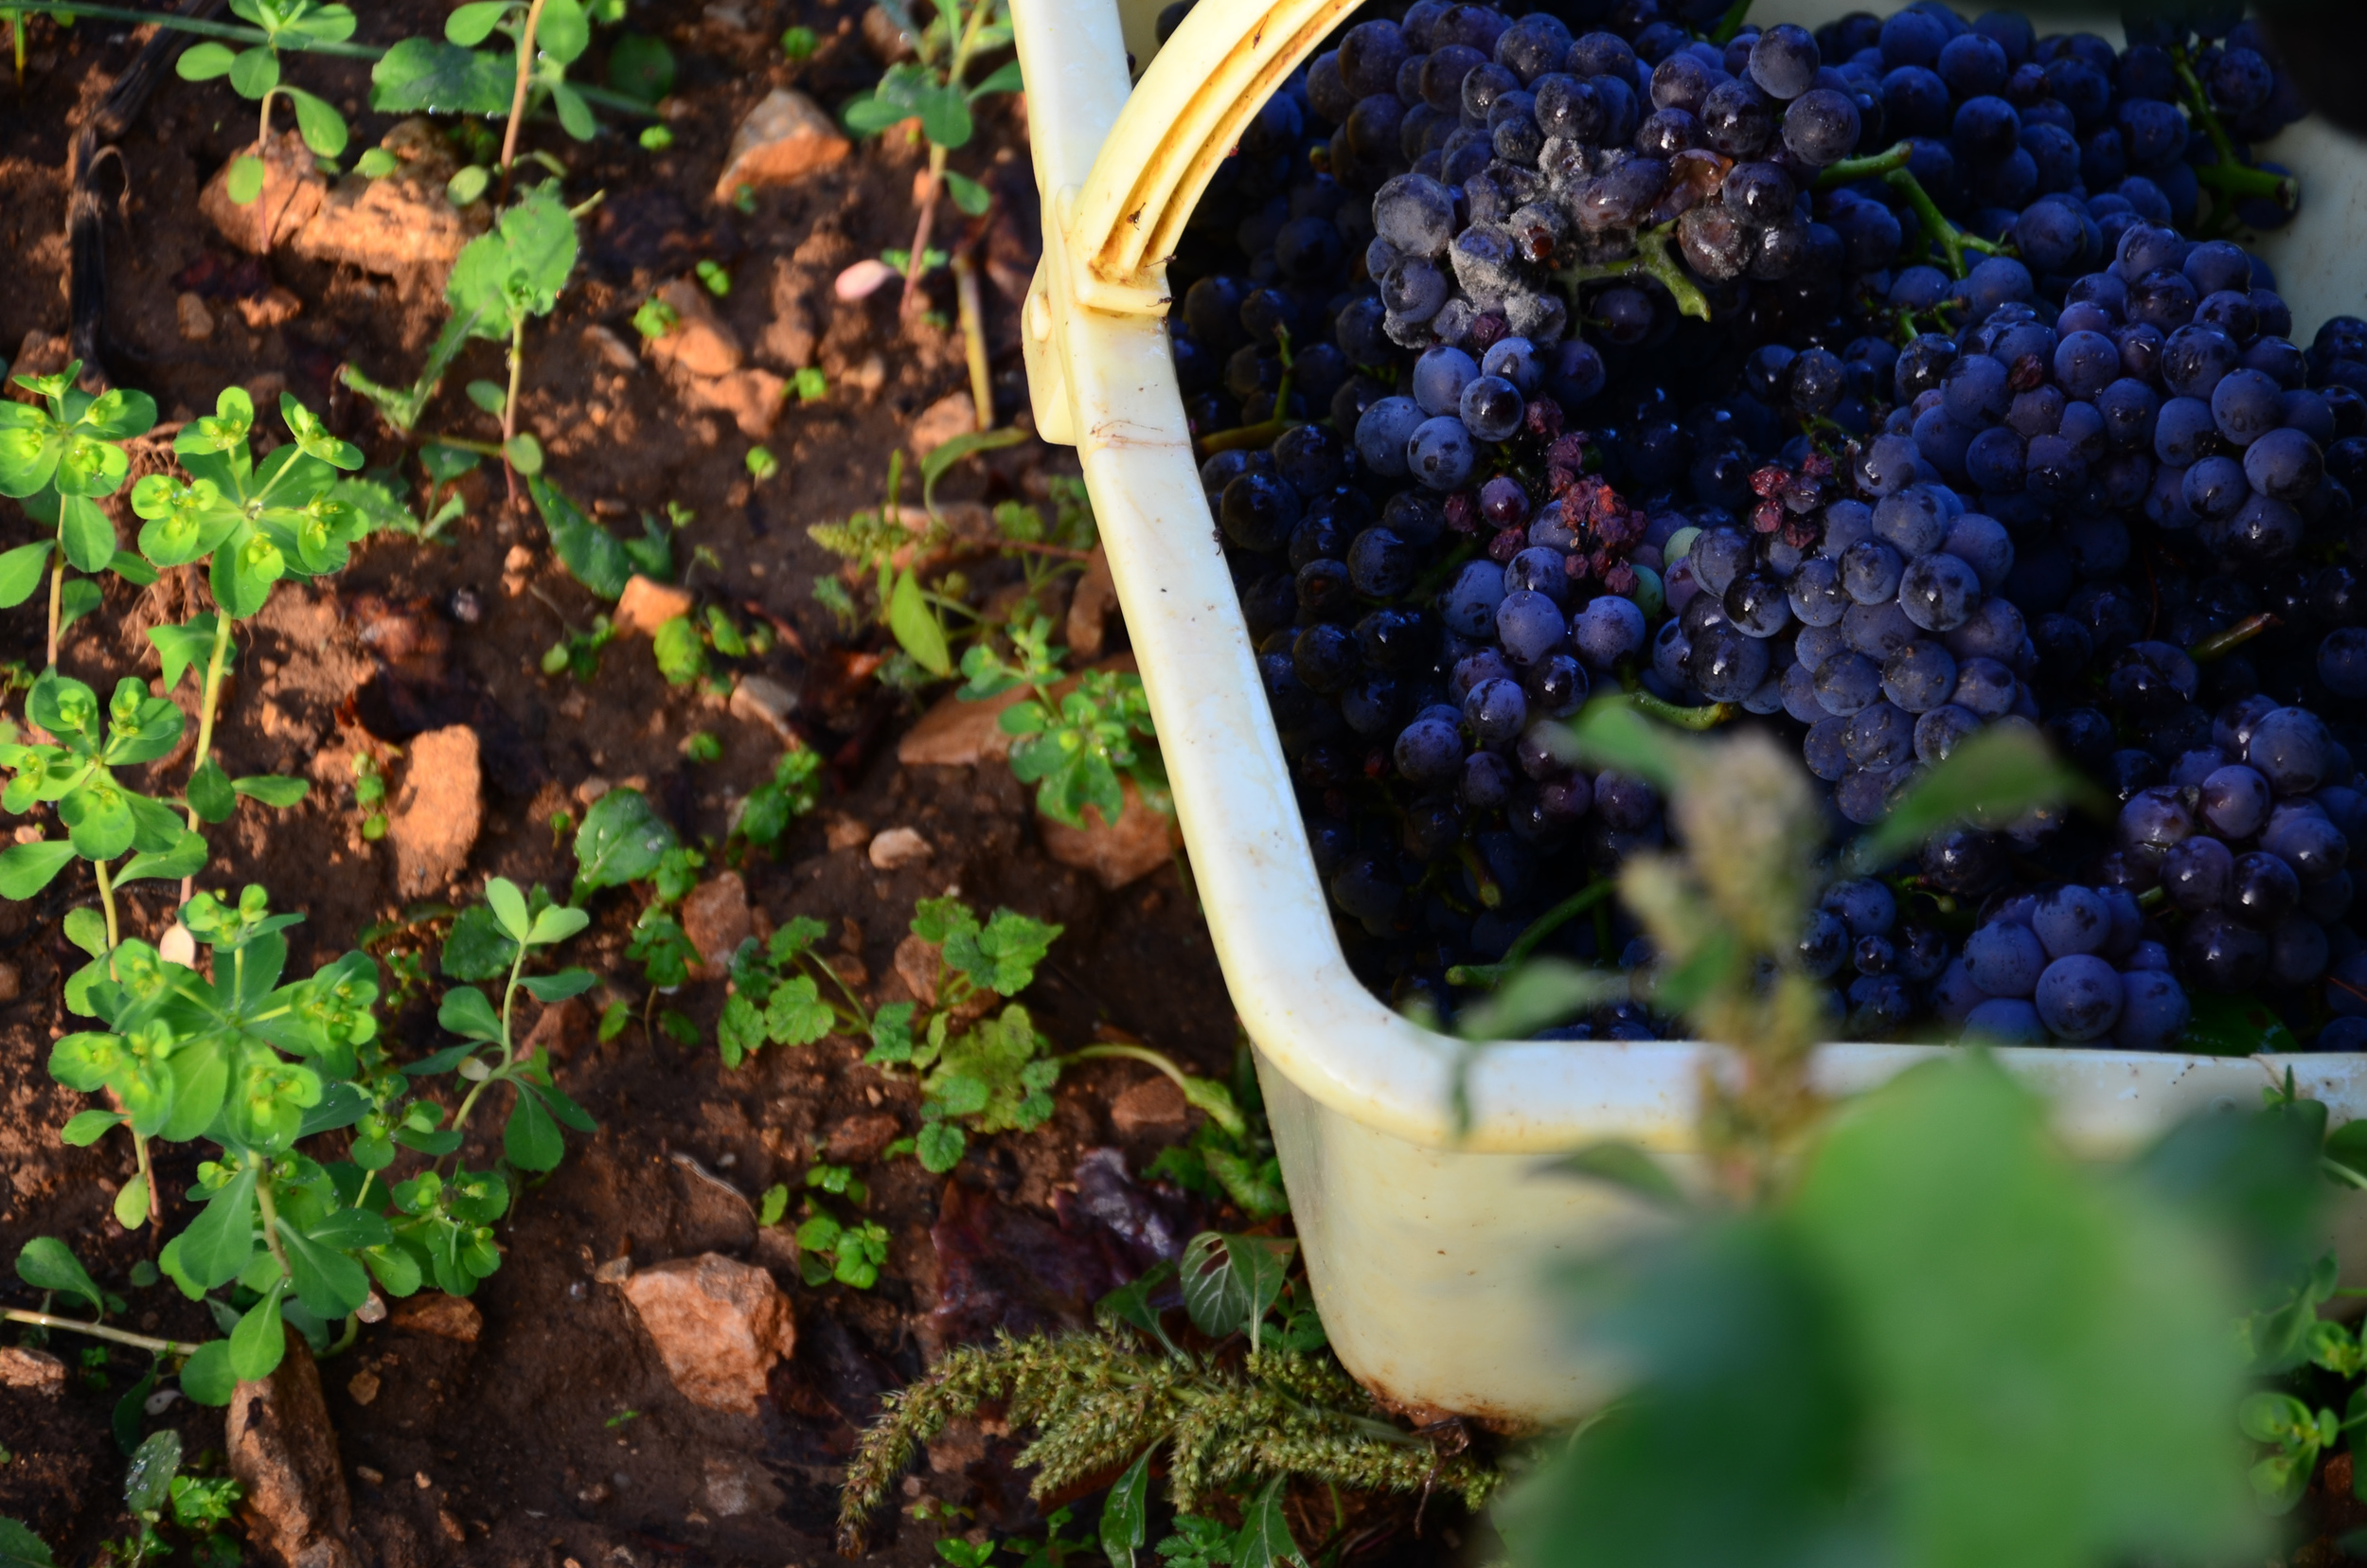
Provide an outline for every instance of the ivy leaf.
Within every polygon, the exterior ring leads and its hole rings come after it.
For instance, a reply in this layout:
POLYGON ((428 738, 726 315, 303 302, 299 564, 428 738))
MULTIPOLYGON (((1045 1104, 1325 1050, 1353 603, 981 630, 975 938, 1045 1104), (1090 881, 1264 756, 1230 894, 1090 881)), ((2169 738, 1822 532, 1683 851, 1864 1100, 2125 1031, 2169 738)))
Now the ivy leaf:
POLYGON ((25 1282, 38 1290, 69 1293, 88 1302, 96 1313, 103 1316, 106 1305, 98 1288, 70 1248, 62 1241, 51 1237, 38 1237, 26 1243, 16 1260, 16 1273, 25 1282))
POLYGON ((1031 983, 1036 970, 1064 928, 1037 920, 1006 909, 998 909, 982 931, 952 931, 942 942, 945 962, 981 986, 1006 997, 1016 995, 1031 983))
POLYGON ((612 789, 589 809, 573 845, 578 861, 575 894, 625 885, 654 874, 665 854, 678 846, 678 837, 640 792, 630 788, 612 789))
POLYGON ((797 975, 786 981, 773 992, 765 1010, 767 1034, 774 1042, 786 1045, 805 1045, 819 1041, 828 1034, 836 1023, 831 1008, 820 1000, 817 984, 810 976, 797 975))
POLYGON ((718 1046, 725 1066, 735 1069, 767 1043, 764 1014, 743 993, 736 993, 728 999, 718 1022, 718 1046))

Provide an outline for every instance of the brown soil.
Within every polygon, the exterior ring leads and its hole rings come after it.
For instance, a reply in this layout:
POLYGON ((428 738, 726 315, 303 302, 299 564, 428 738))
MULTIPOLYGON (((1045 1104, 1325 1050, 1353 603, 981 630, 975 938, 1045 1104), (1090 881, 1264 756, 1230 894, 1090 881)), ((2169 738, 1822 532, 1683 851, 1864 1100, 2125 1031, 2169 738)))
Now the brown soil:
MULTIPOLYGON (((916 1098, 837 1039, 724 1072, 708 1038, 686 1049, 637 1023, 610 1043, 571 1037, 560 1080, 602 1124, 512 1211, 474 1345, 379 1324, 322 1364, 364 1549, 385 1568, 455 1561, 595 1568, 667 1561, 816 1565, 831 1550, 836 1472, 859 1427, 946 1337, 1082 1320, 1088 1299, 1133 1271, 1122 1246, 1061 1201, 1086 1150, 1117 1146, 1136 1170, 1152 1149, 1113 1133, 1109 1103, 1148 1070, 1098 1062, 1063 1078, 1056 1119, 1034 1134, 981 1140, 949 1185, 906 1159, 863 1168, 896 1246, 873 1292, 803 1286, 783 1231, 757 1232, 750 1201, 830 1142, 914 1129, 916 1098), (794 1301, 798 1344, 759 1419, 687 1404, 598 1265, 627 1255, 638 1265, 711 1249, 768 1265, 794 1301)), ((821 917, 881 991, 916 899, 958 890, 1068 927, 1027 1001, 1063 1045, 1113 1025, 1211 1074, 1230 1065, 1235 1027, 1192 891, 1172 867, 1115 894, 1045 857, 1026 794, 1003 767, 899 769, 889 742, 912 715, 866 676, 877 636, 849 643, 807 591, 834 565, 805 529, 876 502, 887 455, 923 407, 967 384, 957 338, 937 327, 899 330, 892 288, 857 306, 835 302, 828 282, 845 262, 910 241, 915 149, 876 144, 740 213, 707 197, 734 125, 772 85, 794 82, 832 105, 877 75, 851 4, 652 0, 632 22, 669 40, 680 66, 671 151, 652 157, 617 134, 581 146, 539 124, 526 139, 569 162, 571 198, 603 189, 578 283, 528 336, 524 424, 541 434, 564 489, 614 522, 678 503, 696 513, 676 552, 712 551, 701 597, 784 629, 776 650, 743 666, 804 693, 796 723, 833 762, 824 808, 742 868, 762 918, 821 917), (583 334, 596 323, 633 342, 630 314, 653 286, 705 257, 729 266, 736 287, 719 306, 762 362, 784 373, 802 323, 833 390, 783 415, 770 443, 783 472, 756 487, 742 463, 750 442, 719 415, 687 413, 655 373, 611 370, 583 334), (934 853, 890 875, 866 860, 871 831, 914 827, 934 853), (793 69, 771 42, 796 21, 826 40, 814 61, 793 69)), ((208 887, 259 882, 309 921, 292 934, 298 973, 401 916, 391 843, 365 841, 351 786, 356 754, 377 757, 400 789, 408 738, 457 722, 476 731, 487 781, 483 831, 445 899, 474 896, 488 874, 561 884, 573 860, 549 825, 588 778, 639 782, 687 838, 721 838, 731 801, 770 774, 778 739, 661 681, 644 641, 620 639, 592 684, 540 673, 541 651, 601 607, 550 558, 540 523, 480 473, 446 545, 381 536, 337 579, 280 590, 257 624, 221 732, 226 766, 311 777, 305 804, 217 829, 208 887), (722 739, 721 761, 691 765, 681 747, 699 729, 722 739)), ((252 107, 219 84, 169 80, 120 145, 123 205, 108 221, 109 369, 177 419, 208 410, 223 385, 286 386, 386 465, 400 446, 332 376, 347 361, 387 382, 408 378, 444 313, 435 291, 287 257, 246 261, 197 214, 198 188, 251 135, 252 107), (302 301, 293 320, 253 331, 236 306, 276 283, 302 301), (211 299, 214 339, 184 342, 174 310, 185 289, 211 299)), ((44 1070, 74 954, 59 919, 93 891, 71 873, 31 904, 0 904, 0 951, 21 984, 0 1013, 0 1254, 42 1234, 66 1238, 149 1330, 205 1335, 202 1312, 169 1288, 130 1284, 156 1232, 122 1232, 108 1206, 130 1164, 120 1142, 69 1151, 54 1131, 82 1104, 44 1070)), ((0 240, 17 282, 0 293, 0 351, 65 332, 64 165, 69 135, 138 44, 112 25, 33 23, 34 65, 21 98, 0 90, 0 240)), ((124 1529, 110 1410, 145 1363, 128 1351, 81 1368, 62 1399, 0 1389, 0 1513, 23 1519, 76 1563, 124 1529)), ((999 110, 960 163, 1002 194, 984 249, 1001 419, 1026 418, 1014 309, 1034 262, 1034 203, 1017 108, 999 110)), ((195 608, 172 574, 146 592, 116 583, 103 611, 70 628, 62 665, 94 684, 156 668, 143 631, 195 608)), ((1005 1441, 946 1445, 906 1488, 977 1509, 975 1523, 1006 1532, 1035 1522, 1005 1441)), ((970 466, 947 494, 1035 497, 1072 456, 1031 443, 970 466)), ((642 1006, 623 939, 638 901, 612 892, 571 953, 642 1006)), ((358 149, 391 122, 365 112, 365 65, 305 56, 293 76, 351 113, 358 149)), ((458 388, 501 372, 496 347, 473 346, 423 428, 491 437, 458 388)), ((437 31, 442 9, 405 0, 365 16, 365 37, 437 31)), ((411 1053, 436 1042, 432 995, 413 992, 386 1023, 411 1053)), ((165 1155, 166 1234, 187 1222, 196 1150, 165 1155)), ((222 1417, 177 1402, 164 1414, 194 1454, 222 1447, 222 1417)), ((885 1516, 872 1534, 884 1561, 930 1561, 929 1535, 885 1516)), ((151 882, 128 897, 131 931, 153 938, 169 918, 169 889, 151 882)), ((39 663, 36 615, 0 619, 0 658, 39 663)), ((696 982, 666 999, 708 1032, 725 989, 696 982)), ((380 953, 435 952, 433 926, 379 943, 380 953)), ((0 502, 0 545, 28 537, 14 505, 0 502)))

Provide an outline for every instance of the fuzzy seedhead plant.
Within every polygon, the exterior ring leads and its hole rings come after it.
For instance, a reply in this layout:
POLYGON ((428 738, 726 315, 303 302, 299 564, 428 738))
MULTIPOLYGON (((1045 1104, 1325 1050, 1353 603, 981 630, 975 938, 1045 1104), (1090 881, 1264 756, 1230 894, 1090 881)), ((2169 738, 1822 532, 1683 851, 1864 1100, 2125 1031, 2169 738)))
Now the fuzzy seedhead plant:
POLYGON ((1270 1520, 1270 1552, 1240 1559, 1265 1565, 1275 1556, 1299 1558, 1279 1506, 1282 1488, 1291 1478, 1399 1494, 1450 1491, 1476 1510, 1500 1481, 1491 1466, 1395 1426, 1329 1355, 1310 1303, 1288 1280, 1294 1242, 1203 1233, 1191 1240, 1180 1271, 1185 1313, 1217 1350, 1183 1349, 1164 1325, 1151 1292, 1179 1275, 1171 1264, 1103 1300, 1097 1329, 955 1347, 917 1381, 885 1398, 885 1414, 863 1437, 841 1492, 841 1549, 860 1546, 865 1522, 922 1445, 949 1424, 998 1404, 1011 1428, 1030 1434, 1016 1463, 1034 1469, 1030 1495, 1042 1498, 1117 1473, 1103 1512, 1099 1537, 1113 1564, 1128 1564, 1146 1541, 1152 1466, 1164 1455, 1169 1498, 1189 1512, 1221 1494, 1256 1492, 1246 1510, 1253 1520, 1270 1520))
MULTIPOLYGON (((235 159, 227 172, 226 192, 240 206, 254 204, 262 193, 274 100, 281 96, 288 99, 306 147, 322 158, 334 159, 344 154, 349 131, 342 116, 325 99, 282 81, 282 51, 347 43, 355 31, 356 15, 348 6, 308 0, 230 0, 231 10, 261 32, 261 43, 238 51, 211 39, 189 46, 178 59, 175 70, 184 80, 200 81, 224 78, 240 97, 258 103, 258 134, 253 151, 235 159)), ((266 241, 274 225, 267 218, 262 229, 266 241)))

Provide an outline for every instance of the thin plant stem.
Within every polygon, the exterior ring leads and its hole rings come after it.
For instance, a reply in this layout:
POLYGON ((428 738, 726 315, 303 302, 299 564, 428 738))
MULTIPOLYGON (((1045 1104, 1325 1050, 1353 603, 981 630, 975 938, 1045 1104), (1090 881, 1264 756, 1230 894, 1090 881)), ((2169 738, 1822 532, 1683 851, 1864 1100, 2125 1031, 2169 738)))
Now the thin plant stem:
POLYGON ((1670 703, 1648 692, 1639 690, 1628 694, 1628 699, 1637 710, 1646 716, 1686 730, 1704 731, 1725 722, 1740 711, 1736 705, 1729 703, 1717 703, 1700 706, 1685 706, 1670 703))
POLYGON ((951 258, 956 284, 957 308, 975 411, 975 429, 982 432, 993 428, 994 411, 988 361, 975 262, 967 247, 951 258))
POLYGON ((1504 959, 1495 964, 1450 967, 1446 978, 1450 986, 1490 987, 1500 983, 1553 932, 1605 901, 1615 890, 1616 882, 1606 878, 1579 891, 1539 917, 1507 948, 1504 959))
POLYGON ((16 84, 21 94, 27 67, 26 12, 22 9, 12 9, 7 13, 11 29, 16 84))
POLYGON ((53 564, 48 603, 46 668, 54 669, 58 667, 59 646, 62 631, 62 586, 66 565, 62 543, 62 525, 53 564))
POLYGON ((931 145, 929 167, 918 203, 919 212, 907 263, 899 312, 910 313, 917 298, 918 282, 923 270, 927 246, 932 232, 934 211, 949 151, 934 141, 931 145))
MULTIPOLYGON (((502 453, 508 497, 513 504, 518 498, 517 475, 508 456, 509 442, 515 437, 516 410, 521 388, 523 366, 523 339, 525 318, 521 315, 514 318, 508 351, 508 378, 502 422, 502 453)), ((537 0, 538 9, 542 0, 537 0)))
POLYGON ((192 1356, 200 1347, 197 1344, 151 1337, 83 1321, 19 1309, 0 1309, 0 1320, 21 1323, 46 1328, 73 1331, 147 1350, 155 1355, 192 1356))
POLYGON ((279 1264, 284 1277, 294 1278, 277 1229, 277 1218, 271 1179, 267 1173, 259 1173, 256 1189, 266 1244, 276 1261, 279 1264))
MULTIPOLYGON (((214 643, 209 658, 201 700, 200 729, 190 768, 192 779, 209 758, 220 694, 220 687, 230 639, 232 621, 226 610, 217 603, 218 622, 214 643)), ((195 831, 201 819, 193 803, 187 811, 187 827, 195 831)))
POLYGON ((502 181, 501 202, 507 204, 515 154, 532 80, 533 43, 545 0, 532 0, 518 39, 516 78, 508 123, 505 130, 500 167, 502 181))
POLYGON ((110 976, 114 974, 113 953, 120 941, 117 908, 106 861, 102 859, 93 862, 95 877, 104 914, 107 943, 110 955, 110 976))
POLYGON ((143 1221, 155 1215, 157 1200, 148 1138, 133 1130, 132 1133, 135 1156, 136 1179, 141 1182, 146 1200, 146 1214, 143 1221))

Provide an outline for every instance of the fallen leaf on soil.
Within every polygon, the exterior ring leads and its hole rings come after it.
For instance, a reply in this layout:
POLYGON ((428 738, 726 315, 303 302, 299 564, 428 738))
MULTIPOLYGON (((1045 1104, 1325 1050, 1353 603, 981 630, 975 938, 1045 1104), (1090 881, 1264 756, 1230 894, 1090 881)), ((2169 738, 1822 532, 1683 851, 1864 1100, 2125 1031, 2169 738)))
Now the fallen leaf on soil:
POLYGON ((867 859, 876 869, 893 871, 929 857, 934 853, 932 846, 916 830, 908 827, 896 827, 881 831, 872 839, 867 851, 867 859))
POLYGON ((847 138, 827 114, 803 94, 788 88, 775 88, 753 108, 735 133, 724 168, 714 187, 718 203, 733 203, 740 187, 760 188, 787 184, 845 158, 851 147, 847 138))
POLYGON ((1181 1130, 1189 1119, 1190 1108, 1181 1089, 1165 1075, 1156 1075, 1126 1088, 1111 1104, 1110 1114, 1112 1127, 1120 1135, 1129 1137, 1181 1130))
POLYGON ((360 1558, 350 1539, 351 1506, 315 1363, 302 1338, 290 1327, 285 1359, 267 1381, 239 1383, 228 1410, 225 1443, 230 1472, 244 1491, 240 1511, 250 1544, 282 1568, 359 1568, 360 1558))
POLYGON ((438 1292, 427 1292, 408 1298, 393 1310, 388 1323, 392 1327, 468 1344, 477 1343, 482 1330, 482 1313, 471 1300, 438 1292))
POLYGON ((0 1386, 55 1396, 62 1390, 66 1374, 64 1363, 57 1357, 44 1351, 15 1346, 0 1347, 0 1386))
POLYGON ((744 673, 735 684, 728 710, 733 717, 770 728, 785 746, 796 747, 803 742, 789 722, 798 705, 797 696, 782 684, 761 675, 744 673))
POLYGON ((915 457, 924 458, 951 439, 976 431, 976 404, 968 392, 957 392, 940 399, 929 405, 915 421, 908 437, 908 444, 915 457))
POLYGON ((1096 543, 1074 590, 1066 615, 1066 637, 1073 659, 1083 661, 1098 659, 1105 644, 1107 619, 1116 605, 1116 596, 1105 547, 1096 543))
POLYGON ((899 941, 894 953, 893 967, 913 997, 926 1007, 934 1007, 936 1001, 936 979, 940 948, 917 935, 908 935, 899 941))
POLYGON ((901 1132, 901 1122, 897 1116, 884 1113, 850 1114, 830 1128, 826 1142, 827 1151, 831 1162, 849 1165, 868 1164, 901 1132))
POLYGON ((705 1407, 754 1416, 761 1406, 772 1364, 794 1352, 795 1333, 789 1302, 768 1273, 709 1252, 698 1257, 669 1261, 631 1274, 620 1287, 638 1313, 678 1389, 690 1400, 705 1407))
POLYGON ((1084 808, 1082 829, 1040 814, 1039 821, 1046 854, 1061 864, 1091 871, 1106 889, 1116 890, 1167 864, 1181 837, 1174 818, 1146 803, 1131 778, 1121 780, 1123 807, 1116 824, 1107 823, 1096 807, 1084 808))
POLYGON ((396 853, 398 893, 403 898, 417 898, 445 886, 462 872, 482 827, 480 748, 475 731, 466 725, 454 725, 418 735, 412 742, 401 788, 389 819, 388 835, 396 853))
POLYGON ((613 621, 618 633, 637 633, 652 636, 665 623, 690 613, 696 601, 688 591, 635 574, 632 577, 618 601, 613 621))
POLYGON ((720 978, 741 943, 753 935, 753 924, 745 886, 738 873, 725 871, 700 883, 681 903, 681 921, 685 934, 705 961, 700 977, 720 978))

